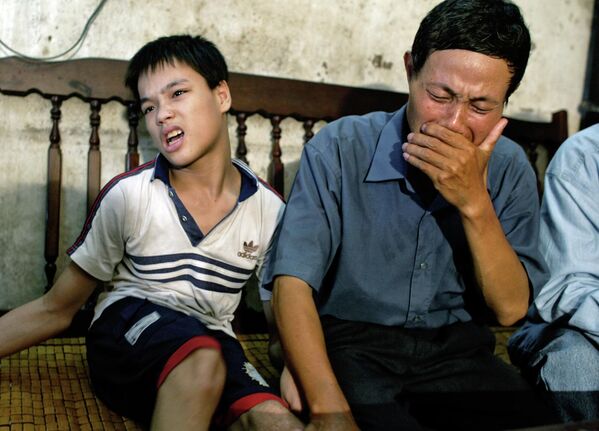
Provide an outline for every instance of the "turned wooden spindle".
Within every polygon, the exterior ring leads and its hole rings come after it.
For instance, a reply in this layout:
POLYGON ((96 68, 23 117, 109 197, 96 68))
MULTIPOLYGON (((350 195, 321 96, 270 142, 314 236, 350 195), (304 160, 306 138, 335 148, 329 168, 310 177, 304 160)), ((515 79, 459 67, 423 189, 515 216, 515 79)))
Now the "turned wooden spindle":
POLYGON ((303 122, 303 127, 305 132, 303 138, 303 143, 306 144, 314 135, 313 128, 315 124, 315 120, 306 120, 304 121, 303 122))
POLYGON ((237 124, 236 132, 237 138, 236 158, 248 164, 249 164, 246 156, 247 154, 247 149, 245 141, 245 137, 247 132, 247 127, 246 123, 247 115, 248 114, 240 112, 235 115, 237 124))
POLYGON ((48 151, 47 180, 47 198, 45 244, 44 255, 46 263, 44 268, 47 282, 45 290, 48 291, 53 284, 56 273, 56 261, 58 254, 60 223, 61 179, 62 155, 60 145, 61 138, 59 128, 59 121, 61 117, 61 112, 60 108, 63 100, 60 96, 52 96, 51 101, 52 107, 50 113, 51 115, 52 127, 49 137, 50 145, 48 151))
POLYGON ((127 151, 125 165, 126 170, 128 171, 139 166, 138 138, 137 129, 139 118, 139 109, 136 103, 130 101, 127 105, 127 113, 129 129, 127 144, 127 151))
POLYGON ((284 195, 284 166, 281 159, 282 153, 280 143, 282 132, 280 125, 283 118, 278 115, 274 115, 270 118, 272 127, 271 131, 272 145, 271 155, 272 159, 269 167, 268 178, 269 183, 272 185, 279 194, 284 195))
POLYGON ((87 212, 89 212, 100 190, 101 176, 101 158, 100 147, 99 128, 101 120, 100 113, 101 105, 99 101, 94 99, 90 103, 91 112, 90 117, 91 132, 89 140, 88 163, 87 194, 87 212))

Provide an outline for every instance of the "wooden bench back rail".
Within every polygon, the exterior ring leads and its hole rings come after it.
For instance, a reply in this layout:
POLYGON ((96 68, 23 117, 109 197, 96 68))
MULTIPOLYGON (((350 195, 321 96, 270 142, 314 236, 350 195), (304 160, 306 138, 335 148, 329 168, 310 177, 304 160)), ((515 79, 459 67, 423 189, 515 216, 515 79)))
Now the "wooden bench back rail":
MULTIPOLYGON (((61 105, 67 99, 77 97, 90 105, 90 132, 87 162, 87 206, 89 210, 99 192, 101 185, 101 158, 100 141, 101 107, 106 103, 117 100, 126 110, 129 128, 125 168, 129 170, 139 165, 138 136, 139 111, 130 92, 122 82, 128 62, 121 60, 92 58, 50 63, 27 62, 13 57, 0 58, 0 93, 20 97, 35 93, 51 101, 47 180, 47 210, 45 248, 45 271, 48 287, 52 285, 55 276, 58 253, 60 216, 62 162, 60 129, 61 105)), ((394 111, 407 102, 407 94, 384 90, 359 88, 231 72, 229 83, 233 97, 233 104, 230 114, 235 117, 237 139, 235 153, 237 157, 247 162, 248 149, 246 145, 247 118, 257 114, 271 121, 271 139, 270 162, 267 179, 280 194, 284 195, 284 169, 281 146, 281 122, 287 118, 292 118, 302 123, 304 131, 303 142, 307 142, 313 135, 313 127, 319 121, 330 121, 346 115, 361 114, 377 110, 394 111)), ((567 136, 567 115, 564 110, 554 114, 551 122, 547 123, 511 119, 505 133, 523 146, 534 166, 536 158, 536 149, 543 145, 551 157, 559 145, 567 136)))
POLYGON ((505 130, 504 134, 520 144, 524 148, 532 163, 537 160, 535 150, 540 146, 544 146, 548 153, 548 160, 551 159, 561 144, 568 136, 568 126, 567 113, 564 109, 553 113, 550 122, 534 122, 511 118, 505 130))

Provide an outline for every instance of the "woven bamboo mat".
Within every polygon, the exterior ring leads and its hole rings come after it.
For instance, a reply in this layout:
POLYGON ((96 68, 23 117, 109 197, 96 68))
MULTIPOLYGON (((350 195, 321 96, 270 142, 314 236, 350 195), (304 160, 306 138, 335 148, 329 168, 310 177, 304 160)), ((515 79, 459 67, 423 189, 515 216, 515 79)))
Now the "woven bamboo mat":
POLYGON ((506 363, 511 364, 508 353, 507 346, 509 338, 513 333, 516 329, 513 327, 491 327, 492 330, 495 336, 496 342, 494 354, 498 357, 505 361, 506 363))
MULTIPOLYGON (((128 419, 114 413, 95 397, 90 386, 86 358, 85 338, 57 338, 0 360, 0 431, 55 430, 59 431, 72 430, 108 430, 143 430, 140 426, 128 419)), ((249 359, 268 382, 276 382, 278 374, 269 362, 267 352, 268 338, 266 334, 239 336, 249 359)))

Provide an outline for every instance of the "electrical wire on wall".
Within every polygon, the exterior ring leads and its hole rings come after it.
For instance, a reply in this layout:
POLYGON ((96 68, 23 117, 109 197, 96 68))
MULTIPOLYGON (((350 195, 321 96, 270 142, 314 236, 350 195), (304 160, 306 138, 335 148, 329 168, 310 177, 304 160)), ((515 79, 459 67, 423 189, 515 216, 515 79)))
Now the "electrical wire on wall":
POLYGON ((52 56, 44 57, 35 57, 24 54, 10 47, 0 38, 0 46, 19 57, 26 60, 40 62, 52 61, 64 56, 72 52, 74 54, 80 47, 87 34, 92 23, 98 15, 107 0, 100 0, 100 2, 88 19, 77 41, 69 48, 61 53, 52 56))

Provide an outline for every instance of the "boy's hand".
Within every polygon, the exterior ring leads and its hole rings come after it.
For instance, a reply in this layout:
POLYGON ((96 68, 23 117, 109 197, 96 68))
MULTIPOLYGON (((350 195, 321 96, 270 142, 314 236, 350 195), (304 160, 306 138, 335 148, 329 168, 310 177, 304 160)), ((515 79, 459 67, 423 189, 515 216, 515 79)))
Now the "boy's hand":
POLYGON ((488 162, 495 145, 507 123, 507 119, 503 118, 498 122, 480 145, 476 145, 461 134, 452 131, 436 123, 426 123, 422 125, 420 132, 408 134, 408 142, 403 144, 404 157, 407 162, 424 172, 432 181, 435 187, 447 201, 463 212, 467 213, 480 197, 486 195, 486 182, 488 162))

